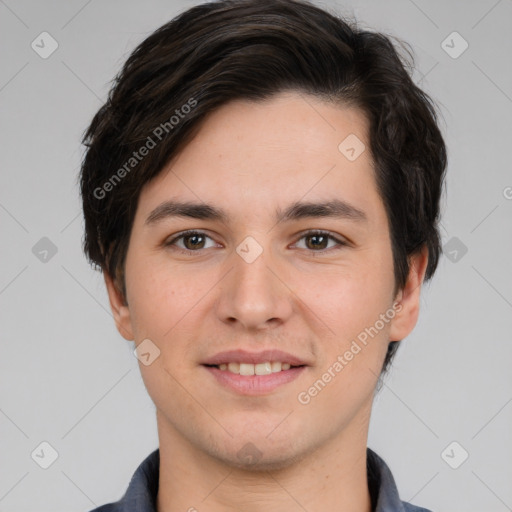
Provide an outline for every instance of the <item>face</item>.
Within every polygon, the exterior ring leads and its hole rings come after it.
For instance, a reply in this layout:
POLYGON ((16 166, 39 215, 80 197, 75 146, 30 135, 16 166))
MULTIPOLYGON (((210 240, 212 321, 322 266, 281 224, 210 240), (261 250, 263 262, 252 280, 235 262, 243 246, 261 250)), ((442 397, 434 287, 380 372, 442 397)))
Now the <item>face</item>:
POLYGON ((394 297, 393 259, 386 211, 377 190, 369 148, 367 120, 360 110, 328 104, 314 97, 288 91, 263 102, 233 101, 213 113, 187 147, 141 192, 127 253, 125 270, 127 306, 122 302, 108 275, 106 281, 117 325, 124 337, 149 346, 151 364, 139 363, 143 379, 158 412, 159 434, 180 441, 180 446, 233 466, 284 467, 317 451, 366 433, 373 395, 389 341, 405 338, 416 322, 420 287, 426 263, 424 254, 413 260, 407 286, 394 297))

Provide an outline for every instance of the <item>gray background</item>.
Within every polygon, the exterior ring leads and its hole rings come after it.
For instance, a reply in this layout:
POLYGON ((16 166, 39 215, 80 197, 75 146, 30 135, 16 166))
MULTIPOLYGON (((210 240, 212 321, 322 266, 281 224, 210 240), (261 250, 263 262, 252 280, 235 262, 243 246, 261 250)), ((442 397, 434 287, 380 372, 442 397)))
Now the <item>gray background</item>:
MULTIPOLYGON (((106 97, 110 82, 132 49, 152 31, 196 1, 28 1, 0 0, 0 142, 0 221, 2 240, 0 275, 1 352, 0 363, 0 511, 84 511, 121 497, 135 468, 158 444, 153 406, 143 386, 132 346, 115 331, 101 275, 91 270, 81 252, 82 223, 76 176, 83 151, 79 143, 83 130, 106 97), (53 54, 44 60, 30 45, 46 30, 60 45, 53 54), (47 470, 39 467, 51 454, 40 442, 47 441, 59 455, 47 470)), ((325 0, 317 4, 357 18, 363 25, 409 41, 416 54, 415 80, 439 102, 449 155, 447 193, 443 199, 442 237, 447 249, 434 280, 424 289, 419 323, 399 352, 392 371, 376 401, 371 424, 369 444, 389 463, 403 499, 441 512, 512 511, 512 379, 511 364, 512 292, 511 251, 512 177, 509 153, 512 121, 512 0, 453 1, 397 0, 384 2, 356 0, 339 3, 325 0), (455 58, 465 43, 454 31, 469 43, 466 51, 455 58), (465 449, 470 457, 454 470, 463 459, 465 449)))

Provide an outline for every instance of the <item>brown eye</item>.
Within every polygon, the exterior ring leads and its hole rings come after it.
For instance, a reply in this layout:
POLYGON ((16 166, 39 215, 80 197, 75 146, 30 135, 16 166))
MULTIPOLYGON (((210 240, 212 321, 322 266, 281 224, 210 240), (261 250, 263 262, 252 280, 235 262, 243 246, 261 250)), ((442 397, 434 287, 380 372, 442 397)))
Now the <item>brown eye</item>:
MULTIPOLYGON (((202 232, 194 231, 188 231, 180 234, 167 242, 165 242, 165 246, 175 247, 178 250, 185 253, 199 252, 202 249, 210 248, 205 246, 207 239, 213 240, 208 236, 202 232), (178 244, 180 241, 182 245, 178 244)), ((211 244, 210 247, 214 247, 211 244)))
POLYGON ((329 240, 328 236, 316 234, 311 234, 313 235, 308 235, 304 237, 306 239, 310 241, 310 243, 306 243, 307 247, 311 249, 325 249, 329 240))
POLYGON ((185 248, 191 250, 203 248, 204 242, 204 236, 200 234, 194 234, 190 235, 187 235, 183 236, 183 239, 185 248))
POLYGON ((306 249, 312 252, 328 252, 332 249, 335 250, 348 245, 347 243, 335 237, 328 232, 322 231, 312 231, 307 233, 303 234, 300 240, 305 240, 305 249, 306 249), (328 247, 329 242, 334 242, 334 246, 328 247))

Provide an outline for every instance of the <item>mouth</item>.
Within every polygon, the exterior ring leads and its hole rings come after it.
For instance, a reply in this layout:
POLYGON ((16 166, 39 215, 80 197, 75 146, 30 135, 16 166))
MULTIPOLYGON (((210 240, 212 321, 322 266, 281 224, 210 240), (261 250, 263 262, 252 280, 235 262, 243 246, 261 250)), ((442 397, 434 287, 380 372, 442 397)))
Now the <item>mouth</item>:
POLYGON ((273 373, 277 373, 289 370, 292 368, 299 368, 306 365, 291 365, 290 363, 278 361, 268 361, 266 362, 254 364, 234 362, 224 363, 217 365, 205 365, 205 366, 219 369, 221 371, 226 371, 235 374, 244 376, 261 375, 269 375, 273 373))
POLYGON ((240 350, 219 353, 201 364, 214 378, 216 382, 226 388, 239 394, 250 395, 263 395, 268 394, 280 387, 296 379, 309 365, 306 361, 285 352, 276 350, 270 350, 254 353, 240 350))

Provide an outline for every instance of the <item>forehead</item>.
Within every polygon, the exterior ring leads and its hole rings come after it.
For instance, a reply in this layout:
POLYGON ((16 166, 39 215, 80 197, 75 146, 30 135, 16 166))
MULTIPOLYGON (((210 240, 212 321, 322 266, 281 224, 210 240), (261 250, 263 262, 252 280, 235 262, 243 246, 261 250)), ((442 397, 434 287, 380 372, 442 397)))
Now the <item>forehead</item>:
POLYGON ((230 207, 242 216, 269 211, 271 216, 278 209, 285 209, 290 203, 301 200, 310 202, 343 199, 371 215, 382 214, 382 205, 376 189, 372 161, 368 147, 368 122, 366 116, 356 108, 328 103, 313 96, 295 92, 285 92, 262 101, 235 100, 214 111, 206 118, 197 134, 185 147, 141 193, 140 204, 146 214, 159 203, 174 198, 216 204, 229 212, 230 207))
MULTIPOLYGON (((344 156, 354 162, 368 137, 368 121, 366 116, 360 109, 346 105, 336 105, 305 93, 288 91, 282 92, 264 100, 252 101, 241 99, 229 102, 207 116, 193 142, 194 147, 181 153, 190 153, 201 145, 202 155, 232 157, 240 161, 251 155, 259 161, 270 157, 278 165, 280 156, 294 162, 313 156, 328 158, 333 161, 341 155, 339 145, 348 137, 352 145, 356 144, 357 154, 345 153, 344 156)), ((363 160, 369 161, 369 152, 362 152, 363 160)), ((247 162, 247 167, 251 167, 251 162, 247 162)))

